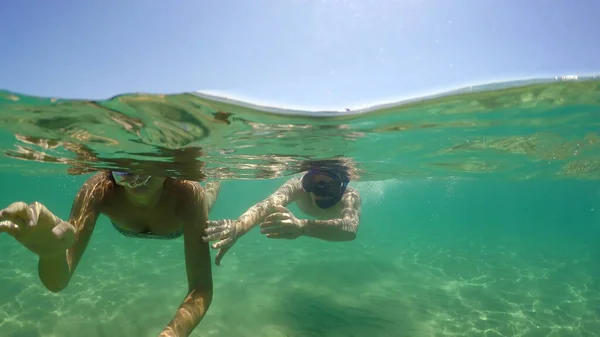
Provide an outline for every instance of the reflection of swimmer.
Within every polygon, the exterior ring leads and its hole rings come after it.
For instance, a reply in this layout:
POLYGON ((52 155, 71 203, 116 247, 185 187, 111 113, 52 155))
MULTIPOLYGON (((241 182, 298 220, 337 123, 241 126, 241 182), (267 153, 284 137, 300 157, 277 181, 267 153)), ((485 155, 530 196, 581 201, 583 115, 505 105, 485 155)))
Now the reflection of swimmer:
POLYGON ((100 214, 107 216, 116 230, 128 237, 159 239, 175 239, 183 236, 188 285, 187 294, 172 319, 160 336, 188 336, 207 312, 212 299, 213 289, 209 246, 200 239, 205 228, 209 209, 214 202, 219 190, 219 183, 208 183, 205 191, 198 182, 153 176, 131 174, 120 172, 100 172, 89 178, 80 189, 75 198, 68 221, 63 221, 38 201, 30 205, 18 201, 0 211, 0 232, 7 232, 27 248, 39 256, 38 274, 47 289, 54 292, 62 291, 68 284, 86 248, 100 214))
POLYGON ((303 176, 290 179, 268 198, 250 208, 236 220, 226 220, 208 221, 209 226, 205 231, 204 241, 218 241, 211 246, 215 249, 220 249, 216 257, 215 261, 218 266, 222 258, 240 236, 246 233, 256 225, 260 224, 261 232, 269 238, 280 239, 295 239, 303 235, 330 241, 349 241, 354 239, 356 235, 361 213, 361 201, 359 193, 354 189, 347 186, 350 180, 348 169, 342 164, 326 165, 317 164, 311 166, 303 176), (295 202, 302 212, 318 220, 297 219, 285 206, 295 202))

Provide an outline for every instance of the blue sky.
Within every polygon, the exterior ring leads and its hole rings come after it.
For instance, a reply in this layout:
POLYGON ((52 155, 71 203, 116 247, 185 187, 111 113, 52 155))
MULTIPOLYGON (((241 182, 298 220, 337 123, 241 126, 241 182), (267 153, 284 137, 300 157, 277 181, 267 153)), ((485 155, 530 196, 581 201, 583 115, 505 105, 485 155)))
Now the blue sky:
POLYGON ((600 1, 534 0, 507 0, 369 1, 247 0, 241 1, 191 0, 165 1, 151 0, 53 1, 0 1, 0 88, 34 95, 98 99, 129 92, 170 93, 200 90, 221 92, 252 101, 310 108, 340 108, 421 95, 471 84, 510 79, 600 72, 600 20, 600 1))

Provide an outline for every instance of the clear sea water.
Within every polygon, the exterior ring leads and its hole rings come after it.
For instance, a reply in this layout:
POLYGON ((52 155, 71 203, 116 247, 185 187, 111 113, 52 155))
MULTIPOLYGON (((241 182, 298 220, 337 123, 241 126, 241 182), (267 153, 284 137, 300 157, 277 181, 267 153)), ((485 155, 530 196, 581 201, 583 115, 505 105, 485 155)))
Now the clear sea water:
MULTIPOLYGON (((262 336, 266 337, 351 336, 399 336, 422 337, 461 336, 600 336, 600 81, 591 77, 570 81, 555 79, 488 85, 382 106, 326 112, 271 108, 198 93, 175 95, 126 94, 104 101, 71 100, 36 97, 5 91, 0 96, 0 208, 19 200, 27 202, 40 201, 61 218, 68 217, 74 194, 94 169, 139 167, 154 172, 193 179, 222 180, 222 191, 209 218, 235 218, 297 172, 302 160, 343 156, 357 167, 352 185, 363 195, 363 214, 356 241, 337 244, 304 237, 290 242, 269 240, 255 230, 240 239, 218 267, 214 267, 215 298, 207 315, 191 336, 262 336)), ((68 288, 56 295, 44 289, 37 275, 37 258, 7 235, 0 235, 0 337, 131 336, 156 336, 172 317, 186 290, 182 241, 145 240, 121 237, 103 216, 68 288)))

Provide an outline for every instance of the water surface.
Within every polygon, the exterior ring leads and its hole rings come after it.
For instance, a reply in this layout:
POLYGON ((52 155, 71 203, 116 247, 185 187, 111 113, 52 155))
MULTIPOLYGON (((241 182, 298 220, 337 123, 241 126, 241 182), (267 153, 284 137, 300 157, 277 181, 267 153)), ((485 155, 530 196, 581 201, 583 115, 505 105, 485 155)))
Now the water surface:
MULTIPOLYGON (((200 93, 164 95, 128 94, 101 101, 65 100, 27 96, 5 91, 0 93, 1 150, 10 158, 65 164, 75 172, 88 169, 140 166, 147 170, 161 170, 167 175, 190 176, 199 171, 204 175, 221 179, 273 178, 296 173, 304 160, 343 157, 352 159, 361 181, 393 179, 404 176, 425 177, 457 174, 469 176, 502 175, 508 179, 576 177, 598 179, 600 81, 593 78, 575 81, 528 81, 471 87, 429 97, 353 110, 327 111, 307 111, 268 107, 200 93), (122 158, 130 158, 132 162, 125 163, 122 158), (160 162, 170 162, 168 168, 160 162)), ((37 170, 41 172, 58 167, 49 165, 41 166, 2 158, 0 165, 5 170, 37 170)))
MULTIPOLYGON (((600 336, 600 218, 599 145, 600 81, 588 79, 575 81, 546 80, 489 85, 360 110, 304 111, 267 107, 198 93, 171 95, 126 94, 103 101, 65 100, 29 96, 8 91, 0 92, 0 208, 14 201, 40 201, 61 218, 68 217, 73 197, 90 172, 103 168, 124 168, 198 179, 224 179, 221 194, 209 218, 236 218, 250 206, 269 195, 308 160, 342 156, 355 167, 353 185, 363 198, 361 226, 356 240, 337 244, 303 237, 292 241, 268 240, 255 230, 240 239, 224 259, 221 267, 214 266, 215 298, 208 314, 191 336, 263 336, 267 337, 378 336, 434 337, 451 336, 600 336)), ((58 295, 48 292, 38 280, 36 258, 7 235, 0 235, 0 337, 115 336, 155 336, 171 318, 186 292, 182 240, 143 240, 121 237, 102 216, 70 286, 58 295)), ((303 217, 294 205, 289 209, 303 217)))

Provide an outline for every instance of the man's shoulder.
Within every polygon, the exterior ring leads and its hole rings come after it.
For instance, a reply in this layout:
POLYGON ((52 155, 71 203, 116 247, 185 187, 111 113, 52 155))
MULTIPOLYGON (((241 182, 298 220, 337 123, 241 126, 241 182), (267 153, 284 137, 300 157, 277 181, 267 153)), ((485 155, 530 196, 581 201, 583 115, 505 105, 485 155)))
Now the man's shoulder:
POLYGON ((360 194, 358 190, 350 186, 347 186, 346 190, 345 194, 346 193, 356 196, 360 197, 360 194))
POLYGON ((301 182, 302 176, 294 176, 285 181, 281 186, 282 189, 287 189, 291 191, 292 191, 296 189, 300 186, 301 186, 301 182))
POLYGON ((349 186, 348 186, 344 194, 344 199, 345 199, 355 204, 356 204, 360 205, 361 201, 360 193, 356 189, 349 186))

